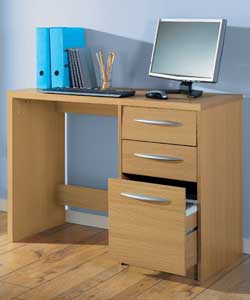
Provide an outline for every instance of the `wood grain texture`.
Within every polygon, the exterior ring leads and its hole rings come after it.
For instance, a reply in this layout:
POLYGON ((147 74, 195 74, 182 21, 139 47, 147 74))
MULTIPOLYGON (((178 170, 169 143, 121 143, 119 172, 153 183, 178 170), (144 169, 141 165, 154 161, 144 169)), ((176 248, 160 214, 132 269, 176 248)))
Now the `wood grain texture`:
POLYGON ((151 176, 162 178, 174 179, 194 182, 197 181, 197 156, 196 147, 183 146, 164 144, 133 141, 123 140, 122 145, 122 169, 123 173, 151 176), (180 161, 167 161, 150 159, 136 156, 134 153, 166 156, 179 158, 183 160, 180 161))
POLYGON ((56 105, 58 113, 59 112, 66 112, 84 114, 98 115, 107 116, 117 116, 117 106, 115 105, 95 104, 86 104, 82 105, 81 103, 58 102, 56 105))
POLYGON ((6 237, 7 223, 7 219, 6 215, 7 216, 6 212, 4 212, 0 211, 0 243, 2 238, 5 239, 6 237))
POLYGON ((202 285, 203 286, 208 288, 209 287, 210 287, 229 273, 231 272, 240 265, 242 264, 249 259, 249 255, 247 254, 242 254, 242 255, 226 268, 222 271, 209 278, 209 279, 201 283, 202 285))
POLYGON ((200 239, 200 264, 199 277, 201 281, 207 280, 212 276, 226 268, 235 262, 242 254, 242 122, 241 97, 236 98, 237 101, 223 105, 214 107, 200 113, 198 124, 198 139, 199 179, 198 190, 200 202, 200 217, 199 221, 200 239))
POLYGON ((18 286, 2 282, 0 282, 0 298, 4 300, 11 300, 16 297, 21 295, 27 291, 28 291, 28 289, 21 286, 18 286))
POLYGON ((57 299, 70 300, 80 295, 84 295, 87 290, 94 288, 100 283, 117 274, 127 267, 119 265, 109 254, 105 253, 104 254, 94 257, 90 260, 85 262, 77 262, 80 264, 78 266, 66 272, 54 279, 46 282, 27 293, 21 297, 21 299, 30 300, 44 300, 44 299, 48 300, 57 299))
MULTIPOLYGON (((153 184, 150 184, 125 180, 109 179, 109 220, 110 224, 109 239, 110 251, 119 261, 130 264, 182 275, 186 275, 186 270, 194 264, 190 259, 186 260, 186 245, 187 241, 185 231, 186 222, 185 207, 185 189, 153 184), (159 203, 135 200, 120 195, 121 192, 140 194, 168 199, 172 202, 169 203, 165 202, 159 203), (161 232, 164 231, 164 236, 161 232)), ((197 251, 197 246, 193 251, 197 251)), ((191 234, 189 239, 192 240, 191 234)))
POLYGON ((72 269, 76 267, 80 264, 82 264, 99 255, 104 253, 106 250, 105 244, 107 239, 107 234, 105 231, 93 234, 93 231, 89 231, 88 235, 81 234, 85 230, 78 230, 78 237, 79 241, 78 244, 70 245, 64 245, 64 247, 58 247, 58 250, 55 251, 31 264, 24 267, 20 270, 17 270, 5 276, 1 277, 1 281, 9 283, 16 284, 29 288, 33 288, 47 282, 72 269))
POLYGON ((189 300, 194 299, 206 289, 195 284, 193 280, 181 279, 175 276, 170 276, 165 280, 161 281, 150 289, 146 291, 140 296, 135 298, 137 300, 156 300, 154 299, 161 300, 189 300))
POLYGON ((7 241, 1 242, 0 243, 0 254, 11 251, 18 248, 22 247, 26 244, 22 243, 19 243, 21 242, 17 243, 12 242, 5 240, 7 241))
MULTIPOLYGON (((38 276, 40 268, 45 271, 44 265, 48 265, 46 275, 41 276, 41 284, 30 289, 19 285, 23 282, 22 276, 20 282, 16 279, 16 285, 3 282, 0 276, 0 298, 4 300, 35 300, 57 300, 90 299, 101 300, 105 299, 120 300, 150 300, 154 299, 165 300, 170 300, 174 299, 181 300, 201 299, 230 300, 240 299, 250 300, 249 278, 250 268, 250 261, 249 256, 246 256, 240 265, 215 283, 207 288, 203 286, 199 286, 197 282, 181 277, 159 272, 151 271, 139 268, 118 264, 111 254, 107 252, 108 248, 108 242, 100 240, 100 246, 103 247, 104 252, 87 260, 79 261, 77 265, 67 270, 64 269, 68 256, 62 256, 61 259, 56 255, 54 259, 51 255, 49 260, 44 259, 42 254, 40 260, 28 263, 16 271, 21 275, 21 269, 27 275, 27 270, 33 266, 33 270, 38 276), (57 270, 60 270, 60 263, 62 266, 62 273, 49 280, 45 280, 54 274, 56 259, 58 260, 57 270), (49 267, 49 261, 51 261, 51 270, 49 267)), ((49 248, 52 243, 60 248, 62 244, 64 247, 79 246, 84 253, 86 248, 92 246, 96 248, 97 244, 90 245, 89 240, 95 229, 89 227, 76 225, 63 225, 36 235, 29 239, 25 247, 32 247, 29 249, 33 249, 34 245, 38 243, 43 244, 44 249, 49 248)), ((12 259, 18 261, 22 261, 23 257, 23 252, 18 255, 14 255, 12 259)), ((6 214, 0 213, 0 224, 6 223, 6 214)), ((6 256, 0 255, 0 266, 5 260, 6 256)), ((5 234, 2 230, 1 238, 7 238, 7 233, 5 228, 5 234)), ((96 237, 108 232, 106 230, 96 234, 96 237)), ((16 253, 13 249, 9 254, 11 257, 11 252, 16 253)))
MULTIPOLYGON (((242 149, 241 128, 241 97, 237 95, 230 95, 206 94, 198 100, 189 100, 183 95, 171 95, 169 101, 160 101, 144 98, 144 92, 140 92, 133 98, 122 99, 57 95, 46 95, 33 90, 10 92, 8 100, 8 153, 9 163, 8 167, 9 191, 9 227, 10 239, 16 241, 40 231, 64 223, 64 211, 57 201, 57 186, 64 183, 64 111, 71 108, 75 112, 85 112, 108 115, 117 112, 119 120, 119 156, 122 156, 121 140, 124 135, 124 129, 121 125, 127 115, 123 111, 129 110, 129 117, 133 117, 134 112, 138 118, 138 111, 141 117, 175 117, 174 121, 183 121, 185 130, 189 128, 185 133, 165 134, 148 128, 141 130, 130 128, 129 134, 137 139, 151 139, 155 142, 197 145, 198 149, 197 173, 199 210, 198 217, 199 232, 198 237, 198 272, 201 283, 208 282, 215 277, 234 265, 240 259, 241 251, 242 223, 241 202, 242 195, 241 153, 242 149)), ((35 262, 37 258, 36 254, 43 250, 44 245, 37 244, 27 255, 24 246, 16 247, 15 243, 10 244, 0 230, 0 252, 7 259, 0 271, 4 275, 26 264, 35 262), (8 253, 19 253, 14 257, 25 255, 24 262, 14 262, 8 257, 8 253)), ((185 249, 186 237, 183 236, 177 250, 182 251, 179 262, 187 272, 185 249)), ((183 208, 183 215, 179 224, 184 234, 185 228, 193 221, 188 221, 185 217, 183 208)), ((119 166, 119 177, 125 177, 122 173, 123 163, 120 159, 119 166)), ((159 225, 156 216, 153 220, 159 225)), ((55 246, 50 245, 52 253, 55 246)), ((138 234, 139 238, 145 233, 142 229, 142 235, 138 234)), ((168 243, 166 248, 172 250, 168 243)), ((137 215, 143 217, 138 210, 137 215)), ((93 205, 90 200, 87 205, 93 205)), ((177 178, 183 178, 181 174, 177 178)), ((123 212, 128 210, 124 207, 123 212)))
POLYGON ((121 178, 122 178, 122 124, 123 108, 124 107, 120 106, 118 108, 118 177, 121 178))
POLYGON ((167 143, 196 146, 196 113, 189 111, 167 110, 160 109, 131 107, 124 107, 123 120, 122 127, 123 125, 122 135, 123 139, 157 142, 162 143, 167 143), (138 119, 148 120, 163 121, 168 121, 180 123, 180 125, 176 126, 171 126, 157 125, 145 124, 140 122, 134 121, 138 119))
POLYGON ((0 276, 3 276, 7 274, 15 271, 25 266, 38 260, 42 257, 46 257, 50 254, 60 249, 65 247, 65 245, 60 245, 50 244, 46 245, 42 243, 41 244, 37 243, 35 243, 28 246, 23 247, 15 249, 11 251, 1 254, 1 261, 0 276))
POLYGON ((159 277, 153 275, 157 275, 157 272, 151 271, 142 270, 137 268, 131 267, 132 268, 126 269, 119 273, 115 276, 100 284, 93 289, 87 291, 82 295, 75 298, 75 300, 89 299, 95 300, 100 299, 104 300, 113 299, 132 299, 143 292, 145 288, 146 289, 151 287, 155 284, 160 281, 159 277))
POLYGON ((104 190, 82 187, 81 186, 67 185, 62 184, 57 186, 57 194, 58 204, 62 205, 66 205, 85 208, 91 210, 108 211, 108 195, 106 190, 104 190))
POLYGON ((116 99, 116 98, 85 96, 46 94, 40 92, 35 89, 22 89, 24 90, 9 91, 8 95, 13 98, 39 100, 46 102, 51 101, 56 102, 67 103, 90 104, 115 105, 120 105, 138 107, 158 108, 169 109, 173 109, 191 111, 199 111, 207 109, 207 108, 223 104, 223 103, 234 102, 236 97, 240 95, 204 93, 202 97, 198 99, 189 99, 186 95, 180 94, 170 94, 167 101, 162 101, 151 99, 145 97, 146 90, 137 91, 136 96, 127 98, 116 99))
POLYGON ((187 235, 186 234, 185 253, 186 273, 187 276, 191 278, 197 279, 197 258, 198 260, 197 253, 197 247, 198 249, 197 242, 198 242, 197 237, 197 231, 195 231, 191 233, 187 235))
POLYGON ((241 264, 231 272, 230 272, 206 290, 200 295, 195 299, 199 300, 211 300, 209 299, 218 300, 250 300, 250 260, 248 260, 241 264))
POLYGON ((56 112, 55 104, 51 102, 45 103, 41 101, 34 102, 9 98, 8 103, 8 166, 9 216, 9 238, 13 241, 18 241, 28 236, 60 224, 64 223, 65 212, 63 207, 57 205, 56 200, 56 185, 64 181, 64 114, 56 112))
POLYGON ((195 213, 187 217, 186 218, 186 231, 189 231, 193 229, 198 226, 198 213, 195 213))
MULTIPOLYGON (((15 277, 15 274, 19 275, 19 269, 23 268, 27 265, 41 261, 41 260, 49 263, 53 261, 53 257, 56 257, 59 261, 60 255, 65 258, 72 250, 67 248, 71 243, 78 244, 102 231, 102 230, 94 228, 84 227, 77 225, 73 227, 69 226, 64 228, 64 230, 52 230, 50 234, 49 230, 45 235, 41 234, 35 236, 30 238, 24 242, 25 246, 1 254, 1 262, 0 275, 1 277, 10 275, 15 277)), ((42 269, 37 268, 37 271, 30 275, 31 285, 36 278, 36 274, 43 271, 43 267, 42 269)), ((42 276, 37 280, 45 280, 42 276)), ((21 273, 21 277, 23 275, 25 278, 25 273, 21 273)), ((44 264, 44 268, 47 266, 44 264)), ((53 276, 53 271, 51 275, 53 276)), ((50 276, 49 274, 46 275, 50 276)))

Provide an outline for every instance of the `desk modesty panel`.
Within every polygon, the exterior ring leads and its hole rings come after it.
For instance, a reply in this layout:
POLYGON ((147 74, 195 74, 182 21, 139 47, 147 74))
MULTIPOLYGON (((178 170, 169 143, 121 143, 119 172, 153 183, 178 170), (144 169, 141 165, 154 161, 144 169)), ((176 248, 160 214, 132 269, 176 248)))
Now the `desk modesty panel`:
POLYGON ((44 94, 32 89, 30 90, 10 91, 8 95, 8 174, 9 196, 8 230, 10 241, 19 241, 31 235, 64 223, 65 219, 64 205, 68 205, 109 212, 110 226, 109 234, 110 250, 117 261, 194 278, 201 283, 207 282, 237 263, 242 253, 242 95, 206 94, 197 100, 190 99, 183 95, 170 95, 167 101, 147 99, 144 91, 138 91, 135 97, 118 99, 111 98, 44 94), (118 120, 119 178, 109 180, 109 187, 108 191, 79 186, 65 185, 64 146, 64 112, 112 116, 116 116, 118 120), (196 208, 191 215, 186 216, 190 192, 194 194, 196 208), (138 215, 138 222, 133 222, 138 215))

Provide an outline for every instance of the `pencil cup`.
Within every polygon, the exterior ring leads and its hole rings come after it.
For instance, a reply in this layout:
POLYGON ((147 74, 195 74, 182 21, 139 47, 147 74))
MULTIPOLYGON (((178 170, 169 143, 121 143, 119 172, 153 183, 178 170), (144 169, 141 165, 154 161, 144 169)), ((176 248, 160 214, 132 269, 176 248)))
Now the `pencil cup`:
POLYGON ((112 86, 111 75, 110 73, 110 77, 109 80, 107 80, 101 76, 101 88, 104 89, 108 89, 112 86))
POLYGON ((102 52, 100 51, 96 53, 96 54, 99 66, 101 78, 101 88, 104 89, 108 89, 111 87, 112 73, 112 69, 115 57, 115 53, 114 52, 110 52, 108 56, 106 65, 105 67, 104 61, 104 57, 102 52))

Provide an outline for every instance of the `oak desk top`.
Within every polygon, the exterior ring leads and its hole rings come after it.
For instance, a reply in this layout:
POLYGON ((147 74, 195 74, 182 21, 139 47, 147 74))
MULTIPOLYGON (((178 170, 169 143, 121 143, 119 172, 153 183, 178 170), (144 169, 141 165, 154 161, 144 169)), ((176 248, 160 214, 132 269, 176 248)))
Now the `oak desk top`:
POLYGON ((22 90, 17 90, 9 91, 8 96, 9 99, 17 99, 47 101, 74 103, 83 104, 97 104, 117 106, 123 105, 127 106, 160 108, 169 109, 185 110, 198 111, 204 110, 210 107, 223 104, 225 102, 233 101, 238 100, 242 98, 242 96, 238 94, 220 94, 204 93, 202 97, 195 99, 189 99, 186 95, 180 94, 169 94, 169 100, 159 100, 149 99, 145 97, 145 91, 137 91, 135 96, 126 98, 118 98, 100 97, 86 96, 66 95, 52 94, 48 94, 42 93, 35 89, 24 89, 22 90))

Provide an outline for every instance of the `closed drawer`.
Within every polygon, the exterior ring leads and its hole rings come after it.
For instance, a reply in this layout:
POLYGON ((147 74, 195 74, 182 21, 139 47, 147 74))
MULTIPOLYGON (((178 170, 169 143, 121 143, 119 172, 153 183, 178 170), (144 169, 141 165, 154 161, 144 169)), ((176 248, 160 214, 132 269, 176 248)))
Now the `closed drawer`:
POLYGON ((196 112, 186 111, 171 110, 148 108, 124 107, 122 126, 122 138, 126 139, 167 143, 196 146, 196 112))
POLYGON ((115 179, 109 179, 109 239, 110 251, 121 262, 152 269, 182 275, 186 275, 197 263, 197 231, 192 231, 192 228, 197 226, 197 212, 186 217, 185 189, 141 182, 115 179))
POLYGON ((172 145, 155 143, 123 140, 122 143, 122 172, 125 173, 150 176, 173 179, 189 181, 195 182, 197 179, 196 154, 196 147, 172 145))

